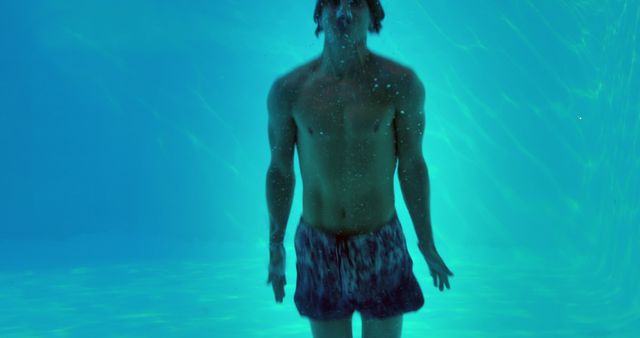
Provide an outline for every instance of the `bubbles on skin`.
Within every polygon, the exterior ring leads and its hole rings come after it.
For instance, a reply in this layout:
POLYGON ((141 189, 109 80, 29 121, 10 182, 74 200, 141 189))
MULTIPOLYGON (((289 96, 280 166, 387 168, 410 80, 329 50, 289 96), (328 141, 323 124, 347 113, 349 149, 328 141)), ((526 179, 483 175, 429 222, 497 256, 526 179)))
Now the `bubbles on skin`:
MULTIPOLYGON (((374 91, 379 87, 378 83, 374 83, 372 91, 374 91)), ((375 77, 374 80, 374 82, 377 82, 377 77, 375 77)))
MULTIPOLYGON (((374 91, 380 87, 380 84, 377 83, 377 77, 373 79, 374 81, 373 88, 372 90, 374 91)), ((391 89, 395 87, 393 84, 389 83, 383 86, 387 89, 391 89)), ((397 89, 395 92, 395 95, 400 95, 400 93, 397 89)))

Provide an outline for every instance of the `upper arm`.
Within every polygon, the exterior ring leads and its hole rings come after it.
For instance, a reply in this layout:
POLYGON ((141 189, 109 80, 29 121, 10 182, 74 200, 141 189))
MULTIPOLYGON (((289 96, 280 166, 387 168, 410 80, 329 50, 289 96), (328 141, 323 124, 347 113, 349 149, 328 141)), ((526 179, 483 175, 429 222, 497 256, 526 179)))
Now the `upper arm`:
POLYGON ((270 169, 278 169, 284 172, 293 172, 293 157, 296 139, 296 126, 291 114, 290 105, 289 94, 286 87, 287 83, 285 78, 278 78, 272 85, 269 92, 267 101, 268 113, 268 136, 270 145, 271 155, 270 169))
POLYGON ((398 95, 395 106, 396 147, 399 165, 401 167, 422 161, 424 161, 422 150, 422 143, 425 126, 425 116, 424 112, 425 92, 424 86, 416 74, 410 69, 399 83, 401 95, 398 95))

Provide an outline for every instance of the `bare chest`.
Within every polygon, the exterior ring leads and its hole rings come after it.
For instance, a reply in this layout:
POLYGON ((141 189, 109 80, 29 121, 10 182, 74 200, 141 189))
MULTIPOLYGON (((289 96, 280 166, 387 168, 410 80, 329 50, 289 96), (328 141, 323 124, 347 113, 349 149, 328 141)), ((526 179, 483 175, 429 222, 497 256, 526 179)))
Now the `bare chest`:
POLYGON ((394 114, 392 101, 388 95, 393 86, 377 82, 377 78, 365 81, 345 81, 337 83, 314 81, 302 87, 293 108, 293 115, 300 132, 306 136, 318 139, 356 139, 371 136, 389 131, 394 114))

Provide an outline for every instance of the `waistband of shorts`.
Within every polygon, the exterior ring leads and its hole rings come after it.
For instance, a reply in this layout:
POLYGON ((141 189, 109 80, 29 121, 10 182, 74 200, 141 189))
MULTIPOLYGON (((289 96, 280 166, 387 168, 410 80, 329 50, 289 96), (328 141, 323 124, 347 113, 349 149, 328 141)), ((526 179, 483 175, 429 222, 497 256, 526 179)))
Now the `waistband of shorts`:
POLYGON ((302 215, 300 215, 299 222, 299 226, 303 226, 313 231, 318 232, 326 236, 337 237, 352 238, 356 238, 364 236, 369 236, 374 235, 383 231, 387 228, 394 225, 398 224, 399 218, 398 220, 397 210, 394 209, 393 214, 390 219, 386 221, 384 225, 377 229, 373 231, 361 234, 348 235, 337 235, 323 231, 312 226, 312 225, 305 221, 302 215))

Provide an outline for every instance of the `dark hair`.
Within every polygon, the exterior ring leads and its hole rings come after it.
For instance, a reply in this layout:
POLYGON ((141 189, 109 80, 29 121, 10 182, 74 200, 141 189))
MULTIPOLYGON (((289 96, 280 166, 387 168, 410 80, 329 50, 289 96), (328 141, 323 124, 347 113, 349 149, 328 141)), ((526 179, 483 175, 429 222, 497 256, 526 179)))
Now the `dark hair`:
MULTIPOLYGON (((381 23, 385 16, 384 11, 380 3, 380 0, 366 0, 371 16, 372 24, 369 28, 370 32, 378 34, 382 27, 381 23)), ((320 18, 322 13, 323 7, 329 0, 317 0, 317 1, 314 13, 314 21, 317 25, 315 33, 316 37, 324 30, 319 26, 320 18)))

